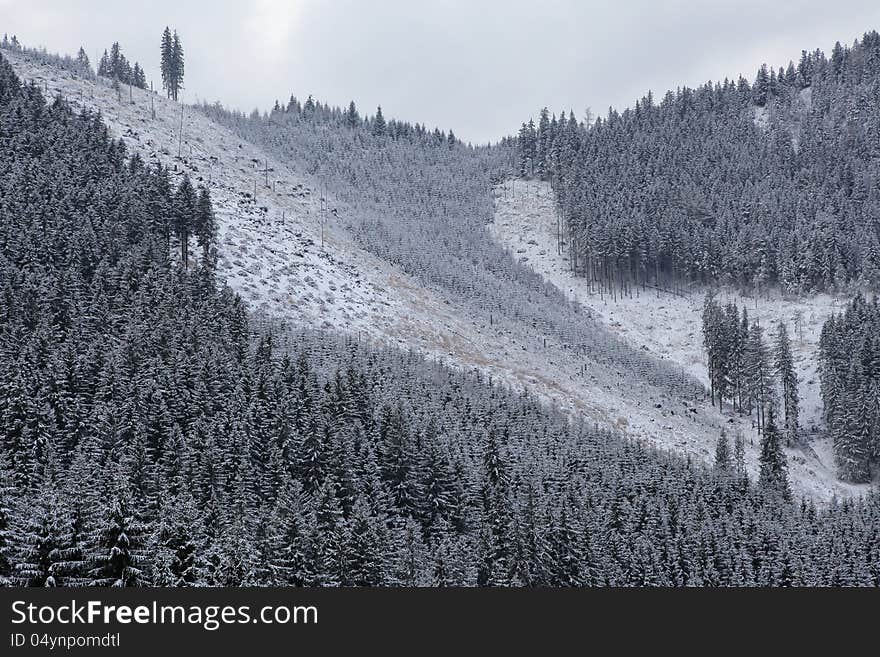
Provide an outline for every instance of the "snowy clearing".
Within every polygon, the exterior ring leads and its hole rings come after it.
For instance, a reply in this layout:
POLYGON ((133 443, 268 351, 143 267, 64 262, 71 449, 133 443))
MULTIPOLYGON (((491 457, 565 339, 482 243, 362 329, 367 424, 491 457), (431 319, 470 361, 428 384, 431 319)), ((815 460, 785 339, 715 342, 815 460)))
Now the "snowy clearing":
POLYGON ((50 99, 59 94, 75 107, 99 111, 113 136, 124 141, 131 152, 139 152, 146 162, 170 167, 174 184, 187 172, 195 184, 209 185, 217 219, 218 271, 255 311, 284 315, 305 324, 356 331, 389 325, 389 308, 398 298, 389 291, 390 273, 384 264, 357 248, 331 225, 331 201, 324 200, 295 173, 193 110, 149 92, 125 87, 118 96, 110 87, 76 77, 70 73, 32 61, 22 54, 3 52, 24 81, 34 81, 50 99), (326 221, 322 247, 322 214, 326 221))
MULTIPOLYGON (((709 385, 702 344, 701 312, 706 290, 696 290, 686 295, 677 295, 650 289, 634 291, 634 296, 613 299, 592 290, 586 280, 572 277, 567 254, 558 255, 556 251, 556 223, 552 191, 548 183, 515 179, 496 188, 496 220, 489 230, 497 240, 571 298, 590 310, 607 327, 633 346, 679 366, 686 372, 709 385)), ((797 367, 802 406, 801 423, 812 435, 818 430, 821 414, 821 404, 815 354, 822 325, 827 318, 845 305, 846 299, 823 295, 807 298, 784 298, 778 295, 749 298, 730 290, 719 290, 715 296, 722 302, 732 301, 747 306, 751 318, 757 318, 769 333, 780 319, 788 323, 797 367)), ((807 448, 788 450, 793 482, 798 490, 818 498, 863 493, 869 489, 836 481, 830 443, 817 437, 807 448)), ((705 415, 711 428, 708 432, 704 423, 693 425, 687 440, 687 453, 713 453, 715 440, 722 426, 730 433, 740 430, 747 439, 747 453, 752 466, 756 468, 759 444, 749 419, 735 416, 727 409, 724 415, 702 403, 699 415, 705 415)), ((682 441, 671 441, 661 432, 649 436, 655 445, 681 450, 682 441)))

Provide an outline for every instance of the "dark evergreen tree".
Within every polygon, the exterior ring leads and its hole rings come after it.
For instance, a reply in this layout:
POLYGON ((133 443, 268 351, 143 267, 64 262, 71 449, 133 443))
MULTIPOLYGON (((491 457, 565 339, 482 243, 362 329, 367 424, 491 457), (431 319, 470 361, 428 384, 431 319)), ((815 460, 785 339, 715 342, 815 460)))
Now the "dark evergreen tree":
POLYGON ((155 572, 151 584, 158 586, 182 587, 198 585, 202 580, 203 573, 199 561, 199 552, 194 532, 198 517, 195 501, 189 491, 182 489, 176 496, 166 499, 158 522, 159 526, 155 540, 155 549, 152 557, 155 564, 154 568, 155 572))
POLYGON ((190 181, 189 176, 185 175, 178 188, 175 195, 173 209, 174 233, 180 244, 180 262, 184 268, 188 268, 189 240, 194 228, 194 224, 197 220, 206 218, 197 216, 197 207, 198 201, 195 190, 190 181))
POLYGON ((132 73, 132 79, 131 81, 132 85, 141 89, 147 89, 147 83, 146 76, 143 70, 140 66, 139 63, 135 62, 132 73))
POLYGON ((350 128, 356 128, 360 126, 361 120, 354 101, 351 101, 349 105, 348 109, 346 113, 346 121, 350 128))
POLYGON ((733 465, 730 450, 730 445, 726 433, 722 430, 716 444, 714 463, 715 470, 725 474, 731 472, 733 465))
POLYGON ((856 295, 843 314, 829 318, 823 327, 819 345, 820 377, 825 425, 833 440, 835 457, 839 475, 844 480, 855 482, 870 481, 872 464, 880 460, 880 342, 876 337, 880 324, 880 313, 876 299, 869 304, 862 295, 856 295))
POLYGON ((216 231, 215 221, 210 194, 207 187, 200 185, 198 191, 198 197, 196 203, 193 226, 193 229, 198 239, 198 243, 202 250, 202 256, 203 262, 212 263, 215 257, 212 253, 214 246, 216 231))
POLYGON ((97 73, 99 76, 106 77, 111 77, 112 73, 112 69, 110 63, 110 61, 107 50, 105 49, 98 66, 97 73))
POLYGON ((132 512, 128 502, 123 496, 114 496, 105 510, 103 521, 99 524, 90 538, 85 558, 88 569, 87 574, 92 586, 132 587, 148 584, 143 568, 145 559, 142 553, 142 528, 132 512))
POLYGON ((76 60, 77 64, 82 70, 87 72, 91 72, 91 68, 90 61, 83 47, 80 47, 78 51, 76 60))
POLYGON ((380 137, 386 135, 387 125, 383 115, 381 106, 379 106, 372 122, 372 135, 380 137))
POLYGON ((163 87, 166 91, 168 97, 176 101, 182 88, 185 68, 184 59, 184 53, 181 42, 176 30, 173 33, 167 25, 161 38, 160 53, 160 65, 163 87))
POLYGON ((179 93, 183 88, 183 83, 185 71, 185 67, 184 52, 179 35, 175 29, 173 36, 171 56, 171 62, 173 98, 176 102, 179 93))
POLYGON ((821 51, 804 52, 797 67, 792 62, 785 71, 762 65, 752 84, 742 78, 669 91, 658 104, 649 93, 623 112, 613 110, 593 123, 561 131, 542 109, 538 127, 531 122, 522 125, 517 142, 519 176, 542 175, 551 182, 569 244, 569 262, 574 275, 587 277, 604 292, 631 294, 633 286, 648 284, 675 291, 684 283, 729 283, 759 293, 771 285, 781 285, 787 293, 845 289, 862 282, 873 286, 877 267, 875 250, 877 200, 866 181, 875 178, 879 103, 872 89, 877 77, 877 32, 871 31, 848 48, 836 48, 829 62, 821 51), (829 176, 844 182, 833 189, 826 185, 829 176), (864 124, 864 131, 850 131, 846 125, 864 124), (543 170, 549 157, 552 176, 543 170), (792 208, 788 213, 771 209, 792 208))
POLYGON ((769 408, 761 444, 759 487, 766 492, 780 496, 784 499, 789 499, 791 493, 788 478, 787 460, 782 447, 782 440, 775 423, 773 406, 769 408))
POLYGON ((13 547, 15 540, 11 523, 13 515, 12 505, 14 498, 13 477, 4 455, 0 453, 0 587, 11 585, 13 573, 13 547))
POLYGON ((784 412, 784 419, 785 435, 788 442, 792 443, 797 440, 799 420, 799 405, 798 378, 795 371, 792 351, 786 325, 780 321, 778 327, 774 352, 774 357, 776 374, 782 387, 782 404, 784 412))

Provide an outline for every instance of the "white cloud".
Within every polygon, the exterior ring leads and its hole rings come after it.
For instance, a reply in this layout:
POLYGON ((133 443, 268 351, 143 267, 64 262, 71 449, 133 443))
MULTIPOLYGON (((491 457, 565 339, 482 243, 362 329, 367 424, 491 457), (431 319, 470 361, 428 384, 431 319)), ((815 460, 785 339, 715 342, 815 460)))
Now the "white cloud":
POLYGON ((253 0, 248 3, 249 13, 245 21, 245 30, 247 38, 255 40, 256 46, 254 50, 256 55, 265 62, 278 61, 287 53, 292 35, 300 21, 304 2, 300 0, 253 0))

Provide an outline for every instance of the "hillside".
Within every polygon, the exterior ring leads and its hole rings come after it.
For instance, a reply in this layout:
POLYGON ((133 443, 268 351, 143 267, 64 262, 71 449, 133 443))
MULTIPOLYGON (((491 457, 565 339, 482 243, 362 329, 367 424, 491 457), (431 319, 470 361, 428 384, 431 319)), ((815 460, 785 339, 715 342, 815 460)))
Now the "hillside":
MULTIPOLYGON (((169 174, 110 136, 100 117, 56 100, 48 103, 35 85, 23 85, 0 57, 0 209, 6 218, 0 228, 0 584, 31 587, 352 586, 702 586, 877 585, 880 580, 875 497, 822 507, 791 501, 785 480, 747 478, 739 445, 711 470, 556 413, 528 395, 518 394, 398 349, 381 349, 326 332, 293 330, 251 317, 240 297, 225 286, 210 256, 186 266, 166 231, 213 214, 203 186, 194 207, 190 180, 171 185, 169 174)), ((207 230, 199 235, 209 256, 214 239, 207 230)))
MULTIPOLYGON (((557 216, 553 192, 548 183, 516 179, 496 188, 496 220, 489 230, 496 240, 570 298, 589 310, 605 327, 635 348, 685 371, 709 386, 701 329, 701 312, 706 290, 699 287, 674 293, 652 288, 635 288, 631 296, 603 292, 586 278, 572 276, 569 253, 557 253, 557 216)), ((798 298, 768 297, 744 298, 734 290, 727 289, 717 295, 720 300, 733 300, 746 304, 751 315, 769 327, 781 319, 793 327, 799 312, 803 319, 801 332, 795 334, 795 351, 802 403, 802 422, 810 443, 787 450, 792 478, 796 487, 818 497, 868 492, 869 487, 842 483, 836 479, 831 440, 820 433, 822 405, 819 393, 818 346, 822 324, 834 312, 839 312, 846 303, 840 297, 821 295, 798 298)), ((738 432, 747 438, 747 459, 756 472, 761 442, 751 419, 727 411, 723 415, 703 405, 692 410, 673 408, 663 410, 690 418, 692 428, 680 435, 659 433, 653 439, 654 444, 678 451, 710 453, 722 428, 731 435, 738 432)))
MULTIPOLYGON (((589 297, 566 294, 564 282, 544 279, 517 255, 497 246, 483 226, 496 220, 498 199, 485 192, 513 154, 499 146, 497 152, 433 143, 427 149, 352 130, 338 112, 306 122, 300 113, 276 110, 266 117, 243 117, 207 105, 196 111, 136 89, 121 93, 20 54, 8 53, 11 62, 25 79, 69 99, 73 106, 99 110, 112 133, 150 162, 162 162, 176 177, 186 172, 210 186, 218 223, 218 273, 255 311, 305 327, 345 331, 386 344, 414 349, 437 360, 535 394, 547 402, 655 446, 709 463, 720 428, 731 429, 728 417, 718 414, 703 398, 704 377, 691 349, 684 358, 671 358, 622 332, 589 297), (420 177, 413 180, 407 172, 420 161, 420 177), (429 189, 439 202, 422 202, 429 189)), ((863 490, 834 481, 827 444, 816 444, 806 452, 792 454, 792 478, 796 490, 821 500, 863 490)), ((749 470, 756 474, 758 445, 755 439, 746 453, 749 470)), ((514 221, 521 241, 526 234, 522 216, 514 221)), ((547 221, 546 206, 535 210, 547 221)), ((743 425, 743 435, 752 436, 751 426, 743 425)))
POLYGON ((551 117, 545 109, 538 121, 522 126, 519 141, 520 172, 552 182, 563 217, 576 271, 612 287, 650 283, 673 289, 689 283, 726 284, 753 291, 775 286, 787 293, 844 292, 860 287, 876 289, 880 281, 880 97, 880 34, 870 31, 849 48, 837 44, 829 57, 819 50, 803 53, 800 60, 779 68, 762 66, 752 82, 741 77, 668 92, 660 99, 648 94, 623 112, 612 111, 587 127, 564 115, 551 117))
MULTIPOLYGON (((448 267, 433 239, 419 237, 424 246, 413 251, 420 260, 396 263, 393 254, 366 247, 357 226, 369 227, 372 210, 363 206, 352 192, 320 182, 293 158, 280 160, 197 112, 183 107, 183 132, 180 136, 181 106, 137 90, 120 98, 110 87, 11 52, 8 59, 25 80, 32 80, 52 96, 60 92, 73 106, 99 110, 110 131, 150 163, 161 162, 178 178, 185 171, 210 187, 218 222, 218 273, 252 310, 306 327, 347 331, 391 345, 413 348, 433 358, 469 371, 475 369, 516 389, 527 389, 561 408, 581 413, 598 424, 708 461, 718 420, 699 413, 696 422, 674 409, 705 405, 693 395, 700 389, 677 369, 658 370, 651 359, 616 339, 500 248, 486 262, 464 252, 480 285, 446 287, 448 267), (443 269, 432 281, 411 264, 434 258, 443 269), (324 249, 320 248, 322 217, 324 226, 324 249), (265 186, 267 161, 270 187, 265 186), (630 372, 624 383, 620 372, 630 372)), ((487 250, 495 248, 482 223, 489 215, 466 228, 446 221, 459 236, 455 243, 470 245, 469 234, 481 236, 476 243, 487 250)), ((831 493, 825 489, 814 492, 822 498, 831 493)), ((440 244, 454 243, 444 235, 440 244)))
MULTIPOLYGON (((836 362, 837 377, 823 379, 818 345, 834 314, 845 310, 852 295, 877 293, 880 276, 880 35, 872 30, 848 47, 837 43, 828 57, 821 50, 807 51, 784 67, 762 65, 753 80, 741 77, 668 91, 660 99, 649 93, 626 110, 580 124, 571 114, 551 115, 547 109, 521 127, 517 143, 519 173, 524 179, 546 181, 554 191, 535 227, 513 217, 514 233, 502 236, 509 245, 534 227, 543 235, 539 249, 517 245, 524 255, 543 269, 606 319, 605 326, 666 362, 675 362, 709 386, 712 395, 732 403, 728 390, 735 387, 750 416, 753 409, 782 409, 801 448, 841 480, 862 483, 872 480, 880 453, 876 376, 869 357, 850 354, 836 362), (737 328, 730 322, 709 356, 701 353, 703 339, 697 307, 708 293, 719 295, 728 315, 738 313, 737 328), (770 354, 778 332, 797 335, 785 380, 799 379, 796 393, 775 404, 778 356, 770 354), (831 399, 842 406, 828 421, 831 399), (828 385, 861 393, 839 394, 828 385), (703 361, 713 359, 708 375, 703 361), (569 270, 576 280, 559 276, 569 270)), ((764 413, 759 410, 756 429, 760 432, 764 413)))

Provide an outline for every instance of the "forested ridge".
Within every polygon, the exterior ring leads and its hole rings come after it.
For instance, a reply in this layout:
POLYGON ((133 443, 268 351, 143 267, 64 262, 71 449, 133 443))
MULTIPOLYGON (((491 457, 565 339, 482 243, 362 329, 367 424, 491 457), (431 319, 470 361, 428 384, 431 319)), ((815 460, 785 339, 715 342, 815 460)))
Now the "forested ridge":
POLYGON ((184 180, 146 166, 108 137, 99 115, 75 114, 61 101, 46 103, 37 87, 21 85, 5 61, 0 61, 0 282, 0 420, 3 438, 0 495, 0 576, 6 584, 35 586, 238 585, 756 585, 880 583, 880 510, 874 497, 817 509, 807 502, 785 502, 785 474, 777 443, 768 443, 761 479, 747 481, 739 448, 732 454, 722 438, 714 470, 651 450, 559 415, 529 398, 404 352, 382 350, 330 335, 292 332, 251 321, 239 299, 214 280, 209 232, 201 256, 186 265, 179 237, 199 221, 184 180))
POLYGON ((828 58, 822 51, 803 52, 799 60, 779 67, 763 65, 752 82, 741 77, 668 92, 658 101, 650 92, 625 111, 610 110, 606 117, 582 123, 566 112, 551 116, 545 108, 538 121, 523 124, 518 140, 520 174, 552 181, 557 197, 574 271, 612 289, 658 283, 672 288, 689 282, 728 283, 749 289, 777 285, 788 292, 839 291, 862 286, 877 289, 880 279, 880 35, 872 30, 848 47, 837 44, 828 58))

